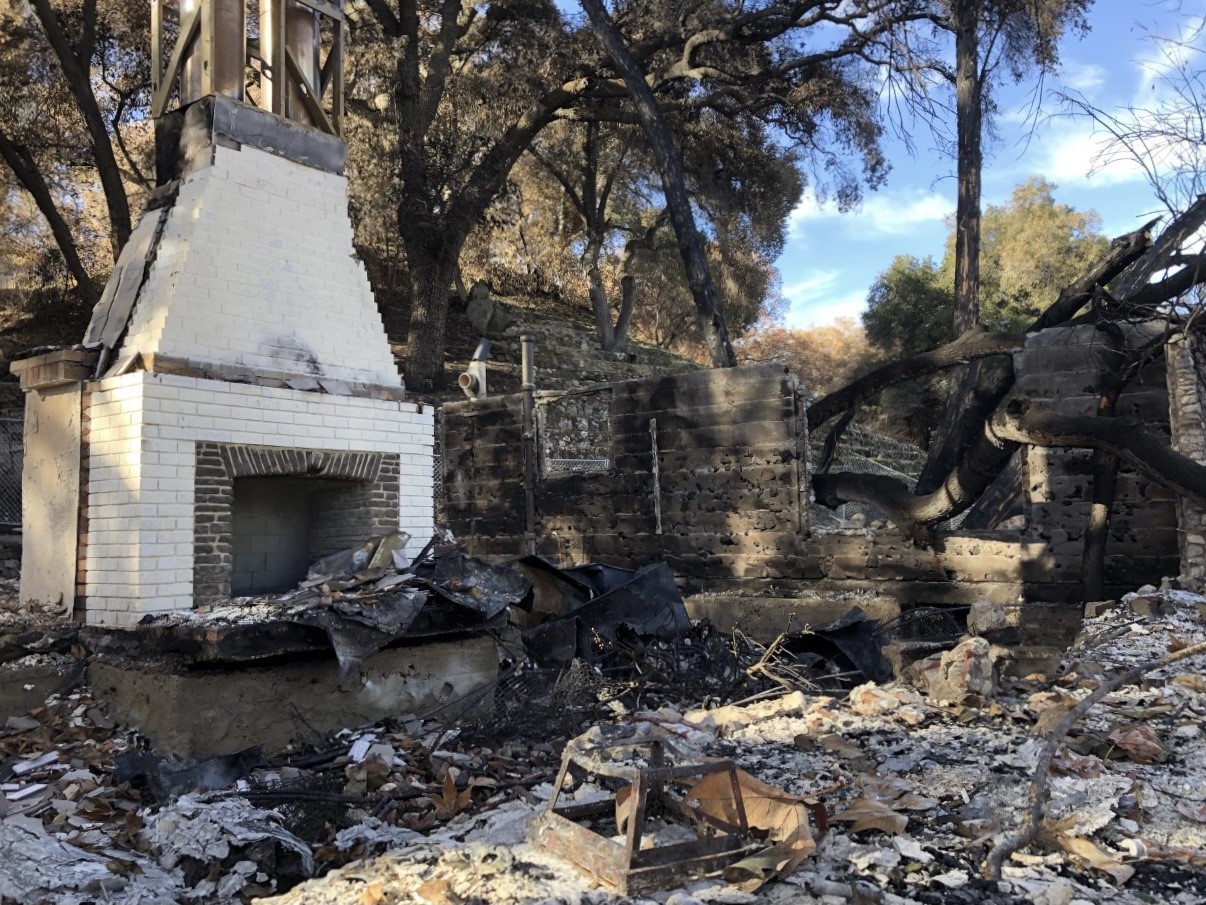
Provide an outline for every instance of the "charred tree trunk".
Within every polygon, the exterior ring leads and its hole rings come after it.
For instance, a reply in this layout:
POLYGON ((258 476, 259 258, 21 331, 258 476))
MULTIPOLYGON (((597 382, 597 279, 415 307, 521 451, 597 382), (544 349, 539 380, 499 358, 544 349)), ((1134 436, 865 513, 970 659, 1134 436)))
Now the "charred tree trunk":
POLYGON ((957 203, 955 233, 955 299, 954 330, 957 338, 978 324, 978 304, 981 216, 980 212, 982 156, 981 146, 984 80, 980 68, 979 30, 980 24, 980 0, 957 0, 952 5, 951 16, 955 39, 956 67, 957 169, 957 203))
MULTIPOLYGON (((60 63, 66 81, 87 128, 94 159, 106 202, 111 231, 110 239, 114 261, 131 234, 131 217, 128 199, 105 120, 93 90, 91 76, 91 42, 82 41, 78 56, 63 30, 60 21, 49 0, 31 0, 32 6, 60 63)), ((86 23, 85 29, 95 29, 95 22, 86 23)), ((85 15, 96 16, 96 11, 94 6, 85 15)))
MULTIPOLYGON (((1120 464, 1117 455, 1101 449, 1093 451, 1091 461, 1092 483, 1091 508, 1086 528, 1081 568, 1082 576, 1082 596, 1086 602, 1104 600, 1105 568, 1105 554, 1120 464)), ((1106 396, 1099 400, 1098 417, 1111 417, 1114 413, 1113 400, 1105 406, 1106 396)))
POLYGON ((450 288, 457 276, 459 251, 459 244, 440 242, 438 236, 431 243, 404 234, 409 273, 412 304, 405 375, 409 389, 421 392, 433 392, 442 384, 446 327, 450 288))
MULTIPOLYGON (((1111 451, 1099 448, 1094 450, 1091 459, 1092 489, 1090 510, 1082 555, 1082 588, 1085 601, 1104 600, 1105 572, 1105 556, 1120 465, 1119 457, 1111 451)), ((1127 356, 1128 360, 1115 369, 1102 375, 1103 389, 1098 399, 1097 414, 1099 418, 1111 418, 1115 416, 1118 400, 1122 392, 1143 366, 1151 361, 1151 349, 1146 347, 1126 353, 1123 333, 1117 325, 1107 322, 1101 325, 1118 357, 1127 356)))
POLYGON ((643 73, 627 48, 600 0, 581 0, 597 38, 626 84, 660 173, 669 211, 710 358, 714 367, 734 367, 736 359, 728 334, 702 241, 696 226, 685 184, 682 161, 660 109, 643 73))
POLYGON ((1200 503, 1206 503, 1206 467, 1177 452, 1136 418, 1101 418, 1094 416, 1074 416, 1048 410, 1021 400, 1015 400, 992 418, 991 429, 998 437, 1014 442, 1046 447, 1077 447, 1103 450, 1111 453, 1140 475, 1174 492, 1191 498, 1200 503))
POLYGON ((0 156, 9 167, 20 184, 30 195, 47 222, 60 252, 72 277, 76 282, 80 296, 89 306, 95 305, 99 298, 96 288, 81 261, 72 231, 55 204, 50 190, 28 149, 11 141, 4 132, 0 129, 0 156))
MULTIPOLYGON (((999 432, 990 419, 1012 384, 1012 367, 997 373, 988 372, 973 396, 977 422, 967 422, 972 437, 962 445, 958 462, 929 494, 915 494, 904 483, 887 478, 857 474, 815 475, 812 480, 819 501, 830 508, 851 501, 866 502, 884 510, 912 529, 915 537, 920 536, 916 528, 946 520, 967 508, 989 486, 1024 440, 999 432)), ((975 330, 954 342, 927 353, 890 364, 867 375, 809 406, 807 414, 810 431, 888 386, 994 355, 1003 356, 1022 347, 1024 337, 975 330)), ((1145 255, 1151 255, 1149 225, 1115 240, 1104 257, 1064 291, 1031 329, 1045 328, 1069 321, 1103 284, 1144 265, 1145 255)), ((1206 201, 1201 210, 1191 209, 1173 226, 1187 229, 1206 218, 1206 201)))
MULTIPOLYGON (((978 295, 980 270, 982 137, 984 90, 984 76, 980 67, 980 0, 958 0, 951 4, 950 25, 955 37, 956 70, 955 83, 957 138, 957 202, 955 226, 954 336, 958 338, 978 324, 978 295)), ((949 394, 935 439, 917 483, 918 493, 928 493, 938 488, 954 466, 974 431, 975 414, 965 412, 973 398, 981 367, 975 364, 952 372, 949 394)))
POLYGON ((929 375, 990 356, 1007 355, 1022 349, 1026 337, 1021 334, 992 333, 981 330, 975 330, 946 345, 933 350, 887 364, 813 403, 806 411, 810 431, 815 430, 832 418, 861 401, 871 397, 890 386, 910 380, 929 375))

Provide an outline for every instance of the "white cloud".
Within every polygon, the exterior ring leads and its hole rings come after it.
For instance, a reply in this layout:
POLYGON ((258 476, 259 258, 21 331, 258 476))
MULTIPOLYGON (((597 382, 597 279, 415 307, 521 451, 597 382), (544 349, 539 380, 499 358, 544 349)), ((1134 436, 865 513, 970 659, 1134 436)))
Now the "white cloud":
POLYGON ((953 210, 953 199, 931 191, 915 190, 878 193, 870 196, 855 210, 845 213, 840 212, 834 203, 819 204, 813 194, 807 192, 790 216, 790 227, 793 235, 800 235, 804 224, 831 221, 841 223, 849 233, 863 237, 907 234, 921 224, 942 222, 953 210))
POLYGON ((784 318, 785 326, 794 329, 802 329, 830 324, 840 318, 853 318, 857 320, 866 307, 867 295, 864 290, 826 298, 792 298, 792 303, 784 318))
POLYGON ((1059 185, 1100 188, 1144 181, 1145 177, 1141 167, 1126 155, 1112 152, 1110 136, 1083 123, 1066 118, 1054 122, 1047 135, 1039 141, 1033 163, 1028 163, 1026 169, 1040 174, 1059 185))
POLYGON ((1198 14, 1180 17, 1175 34, 1152 33, 1143 42, 1143 51, 1134 61, 1138 76, 1135 92, 1135 100, 1140 103, 1150 103, 1149 95, 1153 89, 1159 90, 1159 83, 1178 70, 1189 68, 1206 50, 1203 46, 1203 40, 1206 36, 1206 15, 1198 14))
POLYGON ((783 287, 781 291, 783 296, 793 302, 799 299, 808 298, 828 290, 837 282, 839 275, 838 271, 816 271, 794 283, 783 287))
POLYGON ((1060 80, 1066 87, 1087 95, 1091 95, 1105 84, 1108 74, 1106 69, 1098 64, 1090 63, 1067 63, 1062 68, 1060 75, 1060 80))

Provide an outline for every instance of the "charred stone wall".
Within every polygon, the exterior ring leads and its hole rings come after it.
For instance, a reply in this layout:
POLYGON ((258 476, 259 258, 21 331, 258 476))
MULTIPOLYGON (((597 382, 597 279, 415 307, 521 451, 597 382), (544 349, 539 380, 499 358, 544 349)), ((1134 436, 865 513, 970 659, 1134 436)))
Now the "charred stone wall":
MULTIPOLYGON (((1127 354, 1155 336, 1155 325, 1138 324, 1127 327, 1123 335, 1113 337, 1092 325, 1054 329, 1031 335, 1017 364, 1017 394, 1039 401, 1057 411, 1075 415, 1095 415, 1112 373, 1125 361, 1127 354)), ((1106 549, 1105 576, 1107 594, 1122 593, 1180 571, 1175 496, 1163 487, 1124 468, 1119 472, 1106 549)), ((1046 544, 1051 557, 1081 557, 1093 494, 1093 454, 1091 450, 1031 447, 1027 454, 1027 537, 1046 544)), ((1138 418, 1167 437, 1169 432, 1169 395, 1163 362, 1156 362, 1141 369, 1120 393, 1115 414, 1138 418)))
POLYGON ((776 561, 798 552, 806 507, 801 501, 806 442, 793 379, 780 367, 761 367, 699 372, 609 384, 581 392, 537 394, 526 426, 522 394, 454 404, 444 407, 445 494, 450 527, 477 555, 513 555, 532 551, 564 561, 594 560, 629 565, 663 558, 684 578, 769 574, 776 561))
MULTIPOLYGON (((899 530, 809 531, 805 424, 792 381, 783 371, 766 367, 694 373, 610 384, 571 393, 537 394, 527 418, 522 394, 444 406, 445 495, 449 525, 477 556, 511 556, 533 551, 565 563, 592 560, 630 566, 661 558, 673 567, 686 593, 699 596, 696 613, 730 625, 721 610, 744 613, 769 605, 780 622, 789 609, 813 624, 829 606, 838 614, 856 602, 884 617, 902 607, 991 601, 1011 606, 1036 641, 1079 616, 1081 556, 1092 493, 1092 454, 1072 449, 1031 449, 1026 457, 1026 529, 939 535, 932 548, 920 548, 899 530)), ((1124 471, 1119 478, 1106 561, 1107 593, 1118 594, 1179 571, 1174 498, 1156 484, 1124 471)), ((1120 353, 1091 326, 1033 334, 1016 364, 1018 394, 1075 414, 1094 414, 1105 385, 1101 373, 1120 353)), ((1168 395, 1161 365, 1141 371, 1119 398, 1117 413, 1141 417, 1160 430, 1168 431, 1168 395)), ((1138 328, 1125 342, 1133 347, 1145 340, 1138 328)))
MULTIPOLYGON (((1206 423, 1203 418, 1206 390, 1202 376, 1206 371, 1206 348, 1200 338, 1192 337, 1177 337, 1167 346, 1166 361, 1169 386, 1172 445, 1179 452, 1200 463, 1206 463, 1206 423)), ((1177 509, 1181 563, 1181 578, 1189 588, 1199 591, 1206 589, 1206 507, 1189 500, 1179 500, 1177 509)))

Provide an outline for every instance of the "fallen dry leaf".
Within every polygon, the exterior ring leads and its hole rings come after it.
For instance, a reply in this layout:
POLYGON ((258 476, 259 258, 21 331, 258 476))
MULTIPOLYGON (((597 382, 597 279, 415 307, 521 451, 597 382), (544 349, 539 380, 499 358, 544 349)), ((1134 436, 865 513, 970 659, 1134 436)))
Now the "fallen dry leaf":
POLYGON ((1131 857, 1140 859, 1173 861, 1199 867, 1206 866, 1206 851, 1178 846, 1168 846, 1152 841, 1136 838, 1132 838, 1123 841, 1121 845, 1131 857))
POLYGON ((850 831, 855 832, 870 829, 877 829, 893 835, 902 833, 908 824, 908 817, 894 810, 890 805, 875 799, 864 797, 853 801, 843 810, 831 816, 830 820, 851 823, 850 831))
POLYGON ((1123 884, 1135 874, 1134 868, 1125 864, 1116 856, 1109 853, 1085 837, 1065 834, 1060 834, 1056 837, 1060 846, 1066 851, 1083 860, 1091 867, 1107 874, 1118 884, 1123 884))
POLYGON ((440 816, 451 817, 463 810, 470 803, 472 788, 468 787, 458 793, 455 782, 450 773, 446 773, 440 794, 431 796, 437 812, 440 816))
MULTIPOLYGON (((763 831, 775 845, 758 854, 764 857, 743 867, 752 876, 744 882, 743 888, 756 889, 772 877, 785 875, 816 850, 809 823, 810 810, 822 808, 817 802, 788 793, 764 783, 742 770, 736 769, 736 776, 747 823, 751 829, 763 831)), ((706 815, 733 825, 739 823, 732 782, 727 772, 707 774, 687 791, 684 800, 706 815)))
POLYGON ((1178 674, 1171 679, 1171 682, 1190 689, 1199 693, 1206 693, 1206 678, 1198 674, 1178 674))
POLYGON ((730 865, 726 868, 723 875, 725 879, 745 892, 754 892, 773 879, 789 872, 801 861, 791 843, 782 842, 757 852, 730 865))
POLYGON ((383 884, 379 881, 375 881, 366 886, 357 899, 358 905, 381 905, 387 898, 384 892, 383 884))
POLYGON ((1067 714, 1071 708, 1057 704, 1046 707, 1040 711, 1033 730, 1035 736, 1042 738, 1050 735, 1067 714))
POLYGON ((1125 754, 1128 759, 1136 763, 1150 763, 1161 762, 1167 757, 1167 752, 1154 729, 1148 725, 1136 723, 1118 727, 1109 733, 1107 740, 1125 754))
POLYGON ((464 900, 453 891, 451 879, 445 878, 434 878, 421 885, 416 891, 419 896, 435 905, 460 905, 464 900))
POLYGON ((894 776, 875 778, 865 777, 861 779, 860 784, 865 797, 891 804, 895 810, 927 810, 940 804, 939 800, 915 794, 904 779, 894 776))
POLYGON ((1086 779, 1095 778, 1101 775, 1103 767, 1101 759, 1093 755, 1077 756, 1057 757, 1052 760, 1052 772, 1056 775, 1070 775, 1086 779))

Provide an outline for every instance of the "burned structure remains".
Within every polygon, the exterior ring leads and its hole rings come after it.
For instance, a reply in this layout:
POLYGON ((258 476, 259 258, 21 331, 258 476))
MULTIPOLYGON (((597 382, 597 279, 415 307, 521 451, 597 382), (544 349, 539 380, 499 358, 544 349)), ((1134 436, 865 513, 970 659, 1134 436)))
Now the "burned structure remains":
POLYGON ((389 532, 405 531, 415 551, 431 537, 432 410, 407 401, 363 267, 355 257, 347 209, 346 146, 338 135, 342 106, 343 15, 336 4, 266 0, 251 32, 241 0, 196 0, 174 9, 155 2, 153 43, 158 185, 117 264, 80 347, 29 357, 13 365, 27 395, 22 599, 32 608, 70 612, 91 623, 125 626, 155 615, 223 602, 231 596, 293 587, 315 558, 389 532))
MULTIPOLYGON (((810 485, 810 453, 803 399, 789 374, 774 365, 679 374, 563 392, 537 391, 446 405, 442 424, 447 515, 451 527, 473 553, 498 558, 534 552, 560 562, 596 561, 627 565, 665 559, 684 586, 690 613, 771 637, 791 620, 814 624, 838 617, 855 604, 883 618, 920 605, 961 605, 986 600, 1007 608, 1026 642, 1047 645, 1070 637, 1080 617, 1081 563, 1092 495, 1091 451, 1078 449, 1031 447, 1022 450, 1019 510, 1024 527, 945 530, 929 546, 917 545, 903 529, 883 526, 832 530, 819 526, 810 485)), ((1196 568, 1178 547, 1202 536, 1192 506, 1149 478, 1125 472, 1119 480, 1105 562, 1106 591, 1112 594, 1196 568)), ((1037 331, 1014 356, 1019 377, 1013 396, 1077 415, 1094 412, 1101 391, 1096 374, 1112 352, 1093 325, 1037 331)), ((1119 397, 1118 414, 1140 418, 1160 434, 1172 434, 1188 456, 1200 431, 1192 363, 1179 354, 1147 366, 1119 397)))

